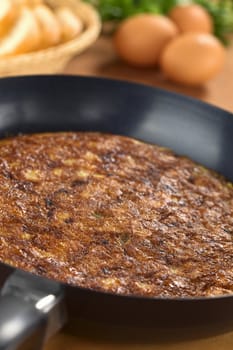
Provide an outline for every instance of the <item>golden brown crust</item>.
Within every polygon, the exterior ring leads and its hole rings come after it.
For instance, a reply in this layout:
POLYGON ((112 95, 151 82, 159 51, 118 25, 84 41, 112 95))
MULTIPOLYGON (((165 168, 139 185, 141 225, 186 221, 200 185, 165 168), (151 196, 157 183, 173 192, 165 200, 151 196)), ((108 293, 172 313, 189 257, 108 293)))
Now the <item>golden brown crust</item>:
POLYGON ((232 185, 218 175, 185 158, 174 155, 171 151, 137 141, 126 137, 95 133, 56 133, 27 135, 0 141, 0 260, 39 274, 75 285, 122 294, 153 296, 208 296, 233 293, 233 192, 232 185))

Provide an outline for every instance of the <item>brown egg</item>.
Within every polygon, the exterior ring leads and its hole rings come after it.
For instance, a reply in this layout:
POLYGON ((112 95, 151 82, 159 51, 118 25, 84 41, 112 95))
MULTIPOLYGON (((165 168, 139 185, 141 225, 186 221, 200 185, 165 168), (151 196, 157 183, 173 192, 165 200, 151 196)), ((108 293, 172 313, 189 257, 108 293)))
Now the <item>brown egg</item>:
POLYGON ((162 54, 160 60, 160 64, 163 71, 167 77, 176 82, 189 85, 199 85, 204 83, 218 74, 223 67, 225 61, 226 51, 220 41, 211 34, 197 33, 186 33, 181 35, 168 44, 162 54))
POLYGON ((177 26, 181 32, 194 32, 213 33, 213 22, 212 18, 205 8, 197 4, 191 4, 189 5, 178 5, 173 8, 169 14, 169 16, 174 22, 177 26))
POLYGON ((129 18, 123 21, 119 26, 114 36, 114 44, 117 54, 124 60, 131 65, 145 67, 154 65, 158 62, 159 56, 166 44, 178 34, 178 31, 175 24, 168 18, 164 16, 148 14, 141 14, 129 18))

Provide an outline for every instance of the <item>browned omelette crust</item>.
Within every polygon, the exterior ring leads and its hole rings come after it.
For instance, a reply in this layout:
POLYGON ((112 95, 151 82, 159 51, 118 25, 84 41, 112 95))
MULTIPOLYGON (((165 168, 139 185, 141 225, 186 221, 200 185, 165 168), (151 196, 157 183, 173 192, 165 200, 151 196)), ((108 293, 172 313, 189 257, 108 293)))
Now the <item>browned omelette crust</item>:
POLYGON ((55 133, 53 134, 37 134, 6 139, 0 142, 0 260, 18 267, 71 284, 101 290, 125 294, 152 296, 206 296, 233 293, 233 186, 216 174, 203 168, 187 158, 175 156, 171 151, 124 137, 94 133, 55 133))

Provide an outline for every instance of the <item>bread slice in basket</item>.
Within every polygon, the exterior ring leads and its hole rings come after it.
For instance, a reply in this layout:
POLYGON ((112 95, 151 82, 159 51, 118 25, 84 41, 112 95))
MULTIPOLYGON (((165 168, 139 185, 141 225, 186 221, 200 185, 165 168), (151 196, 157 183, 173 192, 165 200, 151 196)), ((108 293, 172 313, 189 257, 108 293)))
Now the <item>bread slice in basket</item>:
POLYGON ((78 17, 69 7, 63 6, 56 9, 55 8, 55 13, 58 19, 61 26, 62 35, 62 39, 63 41, 67 41, 72 39, 78 36, 83 31, 83 27, 84 27, 83 23, 78 17))
POLYGON ((61 29, 60 24, 56 16, 51 9, 43 4, 39 4, 33 8, 33 12, 39 24, 41 32, 42 38, 41 48, 46 48, 51 46, 56 45, 60 42, 61 38, 61 29))
POLYGON ((17 15, 17 5, 14 5, 14 8, 11 0, 0 0, 0 37, 1 37, 6 34, 9 28, 13 22, 17 15))
POLYGON ((40 30, 39 25, 31 9, 24 7, 20 10, 20 13, 16 21, 13 26, 12 26, 8 35, 3 38, 0 42, 0 57, 11 56, 15 55, 29 52, 38 49, 41 43, 41 34, 40 30))

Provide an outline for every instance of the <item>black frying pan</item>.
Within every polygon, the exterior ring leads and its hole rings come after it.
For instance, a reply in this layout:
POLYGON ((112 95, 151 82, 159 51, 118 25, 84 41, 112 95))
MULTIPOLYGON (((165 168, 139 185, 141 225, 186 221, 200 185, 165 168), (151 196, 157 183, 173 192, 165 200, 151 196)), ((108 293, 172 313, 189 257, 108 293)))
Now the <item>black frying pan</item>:
MULTIPOLYGON (((0 80, 0 137, 22 133, 30 133, 48 131, 61 131, 88 130, 123 134, 171 148, 180 154, 186 155, 208 167, 213 168, 233 181, 233 115, 227 112, 195 100, 161 90, 140 85, 104 79, 66 76, 42 76, 5 79, 0 80)), ((58 329, 64 321, 65 312, 69 320, 79 317, 102 321, 123 323, 154 327, 185 327, 189 326, 193 329, 204 329, 210 332, 233 330, 233 296, 209 298, 175 298, 148 298, 107 294, 61 284, 34 276, 0 263, 0 286, 2 286, 0 302, 0 349, 13 349, 31 336, 29 344, 36 348, 31 338, 42 339, 58 329)), ((22 349, 26 349, 25 341, 22 349)))

